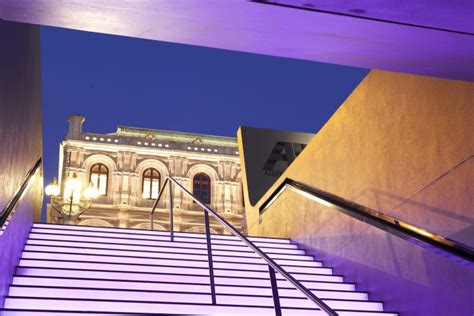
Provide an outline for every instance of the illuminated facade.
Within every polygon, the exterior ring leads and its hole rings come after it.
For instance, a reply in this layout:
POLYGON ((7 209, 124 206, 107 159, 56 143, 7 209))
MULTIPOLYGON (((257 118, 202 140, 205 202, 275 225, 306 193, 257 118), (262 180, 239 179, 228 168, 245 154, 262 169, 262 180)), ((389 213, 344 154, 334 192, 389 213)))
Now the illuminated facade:
MULTIPOLYGON (((86 133, 81 130, 85 117, 73 114, 69 119, 69 129, 65 139, 60 145, 60 154, 58 176, 59 186, 64 193, 66 180, 76 174, 83 188, 92 183, 98 191, 99 195, 90 209, 81 216, 76 225, 146 229, 150 228, 150 212, 160 189, 168 175, 172 176, 188 190, 207 203, 233 225, 245 232, 245 225, 239 154, 237 150, 237 140, 233 138, 118 126, 115 133, 108 134, 86 133)), ((174 200, 174 227, 176 231, 195 232, 204 232, 203 210, 179 190, 173 190, 174 200)), ((154 230, 169 230, 169 192, 166 191, 159 203, 154 218, 154 230)), ((61 221, 54 209, 48 204, 47 219, 49 223, 57 223, 61 221)), ((211 230, 215 233, 228 233, 219 225, 212 223, 211 230)))

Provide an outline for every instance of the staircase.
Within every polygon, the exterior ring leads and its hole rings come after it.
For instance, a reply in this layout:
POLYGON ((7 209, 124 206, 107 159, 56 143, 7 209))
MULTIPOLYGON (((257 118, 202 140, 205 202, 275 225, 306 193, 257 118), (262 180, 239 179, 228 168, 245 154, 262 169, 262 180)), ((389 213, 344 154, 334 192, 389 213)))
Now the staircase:
MULTIPOLYGON (((34 224, 15 275, 1 315, 130 315, 134 314, 175 315, 275 315, 267 264, 236 237, 224 235, 212 235, 212 243, 217 299, 217 306, 211 303, 205 234, 185 233, 175 233, 175 242, 169 242, 169 232, 64 225, 34 224)), ((304 285, 342 316, 393 316, 399 314, 383 312, 383 303, 369 300, 368 293, 356 291, 355 284, 344 282, 342 276, 333 274, 332 269, 315 260, 290 240, 267 238, 249 238, 259 247, 304 285)), ((287 281, 277 274, 282 315, 327 315, 287 281)))

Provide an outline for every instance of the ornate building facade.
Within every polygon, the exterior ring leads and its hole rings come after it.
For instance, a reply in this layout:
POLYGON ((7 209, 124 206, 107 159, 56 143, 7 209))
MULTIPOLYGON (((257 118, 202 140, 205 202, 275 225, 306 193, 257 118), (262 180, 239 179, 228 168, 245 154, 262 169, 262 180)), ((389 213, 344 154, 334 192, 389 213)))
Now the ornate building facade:
MULTIPOLYGON (((65 184, 67 179, 73 176, 78 178, 83 188, 90 184, 97 189, 99 195, 93 202, 90 208, 80 216, 76 224, 81 225, 144 229, 150 229, 150 212, 167 175, 173 177, 189 191, 200 198, 238 229, 245 232, 245 225, 240 163, 237 142, 235 138, 118 126, 115 133, 108 134, 86 133, 82 129, 85 118, 79 115, 71 115, 69 119, 69 131, 60 145, 60 154, 58 176, 58 184, 62 192, 66 191, 65 184)), ((173 192, 174 226, 175 231, 194 232, 204 232, 203 210, 181 191, 175 188, 173 192)), ((169 192, 165 191, 156 209, 153 224, 155 230, 169 230, 169 192)), ((47 219, 49 223, 59 223, 61 219, 50 203, 47 209, 47 219)), ((211 232, 216 233, 228 233, 216 222, 211 221, 211 232)))

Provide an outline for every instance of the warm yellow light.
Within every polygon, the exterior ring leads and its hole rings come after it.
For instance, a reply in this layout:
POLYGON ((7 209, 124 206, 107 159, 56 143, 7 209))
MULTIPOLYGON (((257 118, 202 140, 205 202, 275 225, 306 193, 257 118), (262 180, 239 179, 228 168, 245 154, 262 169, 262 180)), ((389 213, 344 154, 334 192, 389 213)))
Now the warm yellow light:
POLYGON ((72 177, 66 181, 64 197, 70 201, 72 197, 73 202, 78 202, 80 199, 81 182, 77 179, 77 175, 74 173, 72 177))
POLYGON ((57 181, 55 177, 46 187, 45 190, 45 194, 49 196, 58 196, 60 193, 60 189, 58 185, 57 186, 57 181))
POLYGON ((90 183, 88 187, 84 190, 84 197, 89 200, 92 200, 97 198, 99 194, 98 190, 90 183))

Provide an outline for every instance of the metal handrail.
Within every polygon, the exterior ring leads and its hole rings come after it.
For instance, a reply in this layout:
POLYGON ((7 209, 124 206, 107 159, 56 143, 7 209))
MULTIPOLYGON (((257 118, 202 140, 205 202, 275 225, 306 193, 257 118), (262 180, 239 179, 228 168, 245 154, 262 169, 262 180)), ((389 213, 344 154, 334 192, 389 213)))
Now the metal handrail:
POLYGON ((402 238, 411 241, 415 240, 437 248, 452 255, 470 262, 474 262, 474 249, 468 246, 445 237, 428 231, 424 229, 395 218, 341 197, 319 189, 310 186, 301 182, 288 178, 286 178, 262 204, 259 208, 260 214, 266 211, 270 205, 274 202, 287 186, 305 194, 308 198, 313 197, 320 203, 331 206, 335 209, 359 220, 402 238))
POLYGON ((281 316, 281 308, 279 300, 278 290, 275 271, 281 274, 285 279, 291 283, 309 299, 314 302, 317 306, 331 316, 338 316, 338 313, 316 296, 302 284, 294 278, 272 259, 251 241, 209 207, 202 201, 196 197, 171 176, 167 176, 166 180, 161 189, 151 212, 151 229, 153 229, 153 215, 164 190, 167 183, 169 183, 170 191, 170 235, 171 241, 173 241, 174 229, 172 225, 173 209, 172 184, 174 184, 183 191, 186 195, 190 197, 199 205, 203 208, 205 217, 207 247, 208 253, 212 303, 216 305, 216 297, 213 271, 212 252, 209 222, 209 213, 220 223, 249 247, 268 264, 272 291, 276 315, 281 316))
MULTIPOLYGON (((164 191, 166 186, 169 182, 169 181, 168 177, 167 177, 161 188, 153 206, 152 210, 150 214, 150 228, 152 231, 154 227, 153 222, 154 214, 157 207, 160 199, 164 191)), ((171 241, 174 241, 173 217, 173 210, 172 193, 172 189, 170 184, 170 212, 169 216, 170 224, 170 235, 171 241)))
POLYGON ((0 215, 0 229, 2 228, 12 212, 16 207, 21 198, 26 191, 31 180, 37 171, 40 167, 42 162, 42 158, 40 157, 33 166, 27 173, 20 186, 17 190, 13 196, 3 209, 0 215))

